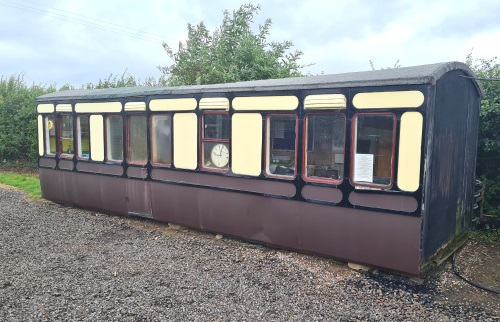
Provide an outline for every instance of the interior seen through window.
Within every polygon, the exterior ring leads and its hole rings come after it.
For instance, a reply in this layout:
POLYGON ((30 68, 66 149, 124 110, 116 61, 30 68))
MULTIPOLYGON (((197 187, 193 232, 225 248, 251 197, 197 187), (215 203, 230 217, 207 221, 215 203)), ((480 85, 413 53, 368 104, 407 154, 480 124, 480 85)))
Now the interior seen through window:
POLYGON ((306 116, 307 141, 306 166, 305 170, 307 178, 312 179, 341 181, 344 173, 344 150, 345 128, 345 116, 342 114, 310 114, 306 116))
POLYGON ((151 118, 151 162, 158 164, 167 164, 167 165, 172 163, 172 123, 170 115, 153 115, 151 118))
POLYGON ((145 115, 132 115, 128 117, 128 152, 127 150, 128 161, 132 163, 144 164, 148 162, 147 149, 147 120, 145 115))
POLYGON ((123 161, 123 122, 121 116, 110 116, 106 118, 106 158, 108 161, 119 162, 123 161))
POLYGON ((56 135, 55 120, 53 116, 46 116, 45 119, 45 153, 49 155, 51 154, 55 154, 56 152, 56 135))
POLYGON ((78 157, 81 158, 88 159, 90 151, 90 137, 89 120, 89 116, 78 116, 77 119, 77 124, 78 146, 78 157))
POLYGON ((295 115, 274 115, 267 118, 267 155, 266 174, 277 176, 291 177, 295 177, 296 157, 296 143, 297 139, 296 126, 296 119, 295 115))
POLYGON ((208 113, 203 115, 202 126, 202 164, 204 168, 216 170, 227 170, 229 165, 229 131, 230 133, 229 117, 227 113, 208 113))
POLYGON ((75 148, 74 140, 73 135, 73 117, 70 115, 61 115, 59 118, 59 132, 60 134, 59 139, 60 153, 63 157, 64 155, 68 156, 72 156, 74 154, 75 148))
POLYGON ((353 181, 360 184, 372 184, 389 186, 391 183, 394 137, 394 124, 395 116, 392 114, 360 114, 355 117, 355 141, 353 167, 353 181))

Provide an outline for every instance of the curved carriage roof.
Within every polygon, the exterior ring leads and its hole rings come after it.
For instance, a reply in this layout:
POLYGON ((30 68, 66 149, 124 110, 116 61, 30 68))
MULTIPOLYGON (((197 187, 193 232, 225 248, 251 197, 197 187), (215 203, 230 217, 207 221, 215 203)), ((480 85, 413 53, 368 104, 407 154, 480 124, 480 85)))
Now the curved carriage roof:
MULTIPOLYGON (((144 86, 87 90, 72 90, 55 92, 38 97, 37 102, 60 100, 89 100, 108 99, 128 97, 141 97, 151 95, 173 95, 203 93, 237 92, 246 91, 264 91, 329 88, 362 87, 394 85, 413 85, 428 84, 435 85, 437 80, 449 71, 460 70, 470 77, 475 78, 475 74, 465 64, 458 62, 439 63, 409 67, 360 72, 288 78, 250 81, 223 84, 168 87, 148 87, 144 86)), ((471 79, 478 91, 479 95, 483 98, 483 91, 476 79, 471 79)))

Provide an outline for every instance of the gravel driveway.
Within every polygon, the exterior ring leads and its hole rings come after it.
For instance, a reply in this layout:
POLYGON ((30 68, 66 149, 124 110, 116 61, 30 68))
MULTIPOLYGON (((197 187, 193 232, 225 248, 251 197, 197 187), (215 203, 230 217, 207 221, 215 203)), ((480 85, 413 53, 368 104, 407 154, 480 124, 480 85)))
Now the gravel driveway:
MULTIPOLYGON (((228 238, 216 239, 214 235, 185 229, 177 229, 147 220, 106 215, 47 202, 28 201, 22 192, 0 187, 0 321, 45 321, 50 320, 101 321, 253 321, 257 320, 288 321, 338 320, 399 321, 493 321, 499 318, 498 308, 448 296, 451 284, 460 284, 460 287, 474 289, 451 274, 448 262, 441 270, 428 277, 423 285, 418 285, 407 278, 378 271, 367 273, 350 270, 346 264, 326 259, 268 248, 228 238)), ((500 298, 491 295, 493 303, 500 298)), ((473 289, 479 295, 485 292, 473 289)))

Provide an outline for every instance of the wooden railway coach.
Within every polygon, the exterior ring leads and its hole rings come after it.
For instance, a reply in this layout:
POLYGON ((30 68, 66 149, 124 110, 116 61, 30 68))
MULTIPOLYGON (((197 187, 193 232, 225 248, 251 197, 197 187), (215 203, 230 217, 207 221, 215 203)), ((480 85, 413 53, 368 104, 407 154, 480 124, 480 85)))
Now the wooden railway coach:
POLYGON ((37 97, 39 140, 39 171, 43 197, 50 200, 116 213, 140 215, 162 221, 224 234, 277 247, 312 253, 416 275, 420 274, 436 253, 469 229, 471 225, 479 111, 482 92, 472 71, 461 63, 453 62, 412 67, 354 73, 183 87, 145 87, 62 91, 37 97))

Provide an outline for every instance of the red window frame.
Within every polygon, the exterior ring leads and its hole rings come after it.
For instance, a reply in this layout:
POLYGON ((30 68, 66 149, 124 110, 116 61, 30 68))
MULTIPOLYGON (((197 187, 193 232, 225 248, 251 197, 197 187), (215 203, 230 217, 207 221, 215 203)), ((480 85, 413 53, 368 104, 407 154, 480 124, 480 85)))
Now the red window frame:
MULTIPOLYGON (((148 160, 148 155, 149 157, 148 151, 146 151, 146 161, 144 162, 136 162, 130 161, 130 118, 133 117, 144 117, 146 120, 146 125, 148 121, 146 114, 130 114, 126 116, 126 142, 125 149, 126 147, 125 155, 125 159, 128 164, 137 165, 139 165, 143 166, 147 164, 148 160)), ((147 132, 148 134, 147 128, 145 132, 146 138, 146 149, 148 149, 147 138, 147 132)))
POLYGON ((231 120, 227 111, 206 111, 202 113, 200 120, 200 144, 199 142, 200 169, 205 171, 212 172, 224 173, 228 172, 230 167, 231 161, 231 155, 230 153, 228 163, 226 169, 219 169, 207 167, 204 166, 204 154, 203 145, 205 142, 220 143, 228 143, 228 150, 230 150, 230 139, 218 139, 204 138, 205 132, 204 130, 205 118, 206 115, 225 115, 228 117, 229 125, 229 136, 230 138, 231 124, 231 120))
POLYGON ((76 115, 76 140, 75 138, 76 144, 75 143, 76 149, 76 151, 75 156, 76 156, 78 160, 90 160, 91 141, 90 138, 90 116, 91 115, 87 114, 76 115), (80 132, 78 119, 82 117, 87 117, 89 120, 89 157, 83 157, 79 156, 79 148, 81 145, 81 137, 80 132))
POLYGON ((57 127, 56 131, 57 135, 57 146, 56 151, 59 151, 59 157, 62 158, 67 159, 71 159, 76 155, 75 152, 77 149, 77 143, 75 137, 75 121, 72 114, 68 114, 64 113, 63 114, 59 114, 57 117, 57 127), (73 148, 73 152, 72 154, 68 153, 64 153, 62 147, 62 118, 64 117, 68 117, 68 115, 71 119, 72 123, 72 128, 73 148))
POLYGON ((338 185, 342 183, 345 175, 345 165, 346 145, 345 141, 346 137, 346 132, 347 119, 345 114, 338 112, 329 113, 325 112, 310 112, 305 115, 304 120, 303 146, 303 150, 302 163, 303 164, 302 171, 302 178, 307 182, 314 182, 332 184, 338 185), (308 117, 311 115, 342 115, 344 119, 344 145, 343 149, 344 153, 344 168, 342 176, 340 180, 330 179, 325 178, 309 177, 307 175, 307 156, 308 148, 307 144, 308 138, 308 117))
POLYGON ((298 144, 298 116, 295 114, 284 114, 275 113, 271 114, 267 114, 266 116, 264 128, 265 130, 264 153, 264 176, 268 178, 276 178, 286 180, 294 180, 297 176, 298 144), (270 136, 268 132, 269 120, 272 117, 277 117, 293 117, 295 120, 295 134, 294 169, 294 175, 292 176, 283 175, 279 175, 268 173, 269 163, 268 147, 271 143, 270 140, 270 136))
MULTIPOLYGON (((52 114, 47 114, 43 115, 43 127, 44 147, 44 156, 51 157, 55 157, 57 154, 58 143, 58 139, 57 135, 58 135, 57 127, 56 122, 57 124, 57 117, 56 117, 52 114), (47 118, 52 116, 53 120, 53 126, 56 127, 55 132, 56 133, 55 138, 55 148, 56 152, 54 153, 50 153, 50 146, 47 152, 47 118)), ((50 143, 50 138, 49 141, 50 143)))
POLYGON ((149 121, 150 123, 150 140, 149 147, 151 164, 155 166, 167 167, 171 167, 173 162, 173 113, 157 113, 159 114, 154 114, 150 115, 149 121), (170 163, 162 163, 154 162, 153 159, 153 117, 156 116, 169 116, 170 118, 170 130, 171 128, 170 136, 170 151, 171 159, 170 163))
POLYGON ((124 161, 123 140, 123 117, 119 114, 112 114, 108 115, 104 115, 103 119, 104 123, 104 135, 105 153, 104 158, 105 162, 109 162, 116 163, 118 164, 123 162, 124 161), (108 157, 109 142, 108 141, 108 121, 106 121, 110 118, 120 118, 122 121, 122 151, 121 160, 110 160, 108 157))
POLYGON ((397 122, 397 117, 394 113, 388 112, 377 112, 371 113, 357 113, 353 116, 352 120, 351 133, 351 143, 350 178, 350 182, 352 186, 359 187, 363 187, 381 189, 390 189, 394 183, 394 174, 395 152, 396 144, 397 122), (390 183, 387 185, 372 183, 374 184, 364 183, 358 183, 354 181, 354 166, 357 143, 355 139, 356 138, 357 122, 357 117, 360 115, 368 115, 372 116, 379 115, 389 115, 393 117, 393 126, 392 145, 391 168, 390 183))

